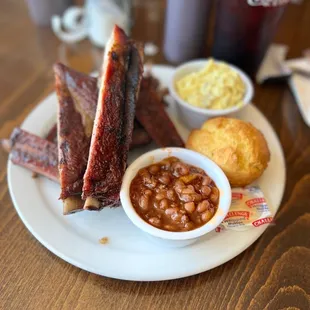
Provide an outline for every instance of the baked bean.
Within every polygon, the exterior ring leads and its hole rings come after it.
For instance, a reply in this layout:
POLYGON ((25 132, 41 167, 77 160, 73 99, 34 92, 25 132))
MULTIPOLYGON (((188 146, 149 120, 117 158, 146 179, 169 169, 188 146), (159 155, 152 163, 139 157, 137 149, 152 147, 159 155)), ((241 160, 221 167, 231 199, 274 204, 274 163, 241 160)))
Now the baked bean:
POLYGON ((195 180, 198 176, 197 174, 191 174, 190 175, 180 176, 182 177, 178 178, 186 184, 189 184, 195 180))
POLYGON ((180 200, 184 202, 192 202, 193 200, 193 199, 192 195, 188 194, 182 194, 180 195, 179 196, 180 200))
POLYGON ((161 183, 167 185, 170 183, 170 179, 171 180, 169 175, 168 174, 164 174, 158 178, 161 183))
POLYGON ((176 195, 174 191, 175 190, 169 189, 171 190, 168 190, 166 194, 167 194, 167 198, 172 201, 175 201, 176 199, 176 195))
POLYGON ((165 193, 160 192, 156 194, 155 199, 157 200, 161 200, 167 197, 163 194, 165 193))
POLYGON ((188 202, 184 204, 184 206, 185 210, 189 213, 193 213, 195 210, 195 203, 193 202, 188 202))
POLYGON ((195 193, 195 190, 192 188, 187 187, 181 190, 181 192, 182 196, 184 194, 191 194, 195 193))
POLYGON ((196 193, 192 194, 184 194, 180 195, 180 200, 184 201, 185 202, 200 202, 202 198, 203 197, 199 194, 196 193))
POLYGON ((151 181, 151 177, 150 173, 146 170, 144 170, 141 174, 143 178, 143 182, 146 183, 152 182, 151 181))
POLYGON ((201 225, 203 224, 201 217, 200 216, 195 219, 195 224, 198 225, 196 224, 201 225))
POLYGON ((161 163, 162 167, 166 170, 170 169, 170 168, 172 164, 172 162, 167 159, 166 160, 162 160, 161 163))
POLYGON ((162 161, 153 164, 148 167, 141 169, 131 183, 130 188, 130 196, 133 206, 142 219, 154 226, 160 229, 171 231, 179 232, 191 230, 200 227, 210 220, 216 211, 219 199, 219 192, 216 186, 209 176, 201 169, 187 164, 174 157, 169 157, 162 161))
POLYGON ((161 224, 161 220, 157 217, 153 217, 149 219, 149 221, 152 225, 157 226, 159 226, 161 224))
POLYGON ((151 174, 155 174, 159 172, 160 171, 160 167, 157 165, 153 165, 149 167, 149 171, 151 174))
POLYGON ((210 195, 210 199, 212 202, 212 203, 216 204, 218 202, 219 196, 219 192, 217 188, 213 187, 212 190, 212 194, 210 195))
POLYGON ((218 196, 217 196, 213 194, 210 195, 210 201, 211 199, 212 203, 216 204, 218 201, 218 196))
POLYGON ((149 188, 152 189, 154 189, 155 188, 157 184, 157 180, 153 177, 150 176, 149 178, 147 177, 143 177, 144 185, 149 188))
POLYGON ((177 193, 181 193, 181 192, 185 187, 185 186, 184 182, 183 182, 179 180, 178 179, 175 183, 175 184, 174 188, 177 193))
POLYGON ((157 193, 158 193, 162 191, 161 187, 160 189, 159 186, 158 186, 153 190, 157 193))
POLYGON ((175 231, 175 227, 171 225, 166 225, 164 226, 165 230, 171 231, 175 231))
POLYGON ((167 199, 165 199, 167 198, 163 199, 160 201, 159 206, 160 208, 165 210, 166 209, 169 207, 169 203, 167 199))
POLYGON ((210 204, 208 200, 204 200, 198 204, 197 209, 198 212, 201 213, 205 211, 209 208, 210 204))
POLYGON ((171 216, 171 219, 174 221, 179 222, 181 220, 182 214, 181 214, 177 212, 175 214, 174 212, 171 216))
POLYGON ((171 215, 178 212, 180 210, 177 208, 169 208, 165 210, 165 214, 167 215, 171 215))
POLYGON ((192 195, 194 199, 193 201, 196 202, 196 203, 201 201, 202 199, 202 195, 200 194, 196 194, 198 193, 192 195))
POLYGON ((184 227, 186 230, 190 230, 194 229, 194 223, 192 222, 187 222, 184 226, 184 227))
POLYGON ((148 189, 144 191, 144 195, 148 196, 152 196, 153 192, 150 190, 148 189))
POLYGON ((186 215, 182 215, 181 220, 181 222, 185 224, 185 223, 189 222, 189 217, 186 215))
POLYGON ((211 190, 212 192, 212 193, 218 196, 219 196, 219 192, 218 188, 214 187, 213 186, 211 190))
POLYGON ((208 186, 205 185, 201 187, 201 193, 206 196, 209 196, 211 192, 211 188, 208 186))
POLYGON ((148 196, 141 196, 140 199, 139 203, 140 207, 144 210, 148 210, 149 206, 149 200, 148 196))
POLYGON ((208 221, 212 218, 213 214, 213 213, 208 210, 206 211, 203 213, 202 212, 201 218, 203 222, 207 222, 208 221))
POLYGON ((202 181, 202 185, 210 185, 212 181, 210 177, 208 176, 204 176, 202 181))
POLYGON ((184 187, 179 186, 175 186, 175 189, 176 193, 180 194, 182 191, 184 187))
POLYGON ((179 175, 185 175, 189 174, 189 169, 188 165, 184 164, 186 163, 179 162, 177 162, 173 164, 173 168, 175 172, 179 175))
POLYGON ((150 175, 147 169, 144 168, 142 169, 138 172, 139 175, 143 177, 148 176, 146 177, 150 176, 150 175))

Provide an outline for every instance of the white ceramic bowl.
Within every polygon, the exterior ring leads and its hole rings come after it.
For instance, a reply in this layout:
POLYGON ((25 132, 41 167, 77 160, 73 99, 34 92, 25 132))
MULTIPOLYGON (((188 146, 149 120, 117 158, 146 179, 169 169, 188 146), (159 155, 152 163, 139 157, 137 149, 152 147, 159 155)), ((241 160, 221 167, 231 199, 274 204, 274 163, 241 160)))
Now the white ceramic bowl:
POLYGON ((214 162, 202 155, 193 151, 181 148, 161 148, 146 153, 137 159, 128 167, 124 176, 120 196, 121 202, 124 210, 131 221, 155 241, 165 246, 174 247, 181 247, 193 243, 200 237, 212 231, 222 222, 230 208, 231 200, 231 189, 228 180, 223 172, 214 162), (199 228, 185 232, 172 232, 158 229, 144 221, 136 212, 132 205, 129 193, 131 182, 141 168, 148 166, 170 156, 174 156, 189 164, 203 169, 211 178, 215 183, 219 190, 220 194, 218 209, 211 220, 199 228))
POLYGON ((182 65, 177 67, 175 71, 169 84, 169 90, 172 97, 176 100, 179 114, 180 117, 186 125, 190 128, 199 128, 208 118, 213 117, 228 115, 237 111, 243 108, 250 103, 253 97, 254 92, 253 85, 250 78, 242 71, 236 67, 230 64, 226 63, 228 65, 234 70, 238 72, 240 76, 246 87, 246 91, 245 95, 243 99, 244 104, 242 106, 234 107, 222 110, 207 109, 203 108, 195 107, 191 105, 185 101, 179 96, 175 86, 175 83, 182 78, 190 73, 198 71, 204 68, 209 60, 208 58, 204 60, 196 60, 188 62, 182 65))

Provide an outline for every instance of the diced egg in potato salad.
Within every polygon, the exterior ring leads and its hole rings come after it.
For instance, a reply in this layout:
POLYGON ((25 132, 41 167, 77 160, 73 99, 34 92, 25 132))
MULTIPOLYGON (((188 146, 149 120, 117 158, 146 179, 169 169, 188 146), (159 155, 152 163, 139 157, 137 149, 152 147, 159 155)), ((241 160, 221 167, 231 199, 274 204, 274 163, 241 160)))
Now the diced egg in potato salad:
POLYGON ((228 65, 222 62, 216 62, 212 59, 208 61, 206 66, 201 70, 187 75, 176 82, 176 88, 178 93, 183 100, 196 107, 211 109, 224 109, 244 105, 243 100, 246 89, 245 85, 239 74, 228 65))

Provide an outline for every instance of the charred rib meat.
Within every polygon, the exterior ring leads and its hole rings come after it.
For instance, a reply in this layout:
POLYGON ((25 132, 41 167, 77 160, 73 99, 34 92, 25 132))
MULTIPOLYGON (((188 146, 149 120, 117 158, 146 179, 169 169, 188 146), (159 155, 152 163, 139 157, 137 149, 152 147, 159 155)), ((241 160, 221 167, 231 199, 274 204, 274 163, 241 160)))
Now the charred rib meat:
POLYGON ((155 82, 153 77, 149 76, 142 79, 139 97, 136 106, 136 118, 141 124, 158 146, 163 147, 169 147, 173 146, 178 147, 184 147, 184 143, 177 131, 174 125, 165 111, 165 107, 162 101, 162 97, 158 93, 158 84, 155 82))
POLYGON ((19 165, 44 176, 54 181, 58 182, 58 169, 57 146, 53 143, 39 137, 30 133, 19 128, 15 128, 11 135, 10 140, 3 140, 2 145, 7 149, 5 150, 10 151, 10 158, 14 164, 19 165))
POLYGON ((123 175, 125 171, 128 152, 132 137, 134 117, 135 103, 138 93, 143 70, 142 63, 142 48, 128 39, 123 30, 115 26, 105 52, 103 66, 102 74, 100 78, 100 89, 96 114, 91 142, 88 164, 84 177, 83 193, 83 197, 86 201, 84 207, 86 209, 99 209, 104 206, 111 205, 116 205, 119 201, 119 194, 123 175))
POLYGON ((61 189, 60 197, 64 202, 64 214, 66 208, 72 209, 75 206, 70 207, 70 202, 74 201, 76 196, 81 197, 83 182, 83 176, 87 165, 88 153, 89 149, 94 116, 94 112, 96 108, 98 93, 96 79, 75 71, 61 64, 55 64, 54 68, 56 84, 56 90, 58 98, 58 147, 59 173, 61 189))
POLYGON ((134 128, 132 137, 132 141, 130 147, 130 149, 133 149, 140 146, 148 144, 152 141, 151 137, 149 135, 139 122, 135 120, 134 123, 134 128))

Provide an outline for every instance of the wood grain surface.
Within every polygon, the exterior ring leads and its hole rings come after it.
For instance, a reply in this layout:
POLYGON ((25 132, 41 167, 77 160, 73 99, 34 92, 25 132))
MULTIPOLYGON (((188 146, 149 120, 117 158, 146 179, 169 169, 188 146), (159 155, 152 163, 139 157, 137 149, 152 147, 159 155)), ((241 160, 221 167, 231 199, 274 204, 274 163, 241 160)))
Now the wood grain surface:
MULTIPOLYGON (((275 225, 269 227, 259 240, 236 258, 217 268, 199 275, 178 280, 154 283, 126 282, 98 276, 81 270, 65 262, 44 248, 27 230, 16 213, 9 195, 6 177, 7 154, 0 150, 0 309, 199 309, 310 309, 310 129, 304 123, 294 100, 285 83, 274 85, 255 86, 255 103, 263 112, 272 124, 280 139, 284 150, 287 167, 287 183, 283 202, 275 220, 275 225)), ((28 114, 53 88, 52 65, 57 59, 83 72, 89 72, 99 67, 102 52, 86 41, 70 46, 60 43, 48 28, 36 28, 28 16, 26 2, 19 0, 0 0, 0 138, 8 137, 14 127, 19 125, 28 114)), ((290 5, 286 12, 275 40, 289 45, 289 58, 300 56, 303 50, 310 47, 310 0, 305 0, 299 5, 290 5)), ((132 36, 143 41, 151 41, 161 47, 165 9, 165 0, 135 0, 134 4, 135 22, 132 36)), ((164 57, 160 54, 146 60, 163 64, 164 57)))

